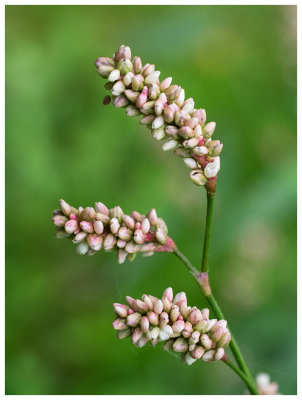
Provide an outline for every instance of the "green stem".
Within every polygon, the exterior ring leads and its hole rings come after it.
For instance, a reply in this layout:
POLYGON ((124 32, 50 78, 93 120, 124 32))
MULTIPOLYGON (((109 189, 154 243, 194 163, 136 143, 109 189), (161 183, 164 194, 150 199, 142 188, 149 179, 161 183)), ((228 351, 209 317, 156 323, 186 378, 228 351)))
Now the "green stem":
MULTIPOLYGON (((217 319, 225 319, 220 307, 217 301, 213 295, 209 284, 207 272, 199 272, 191 263, 180 251, 177 247, 174 253, 184 264, 195 278, 205 297, 210 306, 214 312, 217 319)), ((230 330, 231 335, 231 339, 230 346, 232 352, 246 380, 248 380, 251 387, 253 387, 253 393, 249 387, 248 387, 252 394, 256 394, 257 394, 257 390, 252 376, 246 364, 242 354, 233 334, 232 334, 230 330)))
POLYGON ((202 272, 208 272, 209 268, 208 263, 209 252, 210 242, 210 238, 212 222, 213 210, 213 206, 215 195, 215 193, 207 192, 207 206, 206 219, 206 223, 204 241, 203 251, 202 262, 202 269, 201 267, 202 272))
POLYGON ((232 363, 228 360, 226 359, 224 360, 223 360, 225 364, 229 366, 245 383, 249 390, 251 394, 256 395, 258 394, 257 389, 253 383, 249 380, 243 372, 232 363))

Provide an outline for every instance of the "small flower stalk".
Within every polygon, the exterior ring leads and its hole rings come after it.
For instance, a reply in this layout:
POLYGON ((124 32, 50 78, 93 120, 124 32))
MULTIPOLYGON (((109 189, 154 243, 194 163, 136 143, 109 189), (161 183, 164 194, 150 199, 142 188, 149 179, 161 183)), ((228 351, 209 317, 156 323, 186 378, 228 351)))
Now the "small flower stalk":
POLYGON ((188 307, 186 295, 184 292, 177 293, 173 298, 173 292, 172 288, 167 288, 160 299, 151 295, 143 295, 141 300, 126 296, 126 304, 113 303, 114 311, 117 317, 113 322, 113 328, 117 330, 117 335, 119 339, 130 337, 133 344, 138 347, 142 347, 149 342, 154 346, 160 342, 164 342, 163 349, 173 351, 181 354, 181 358, 186 364, 190 365, 199 359, 206 362, 222 360, 225 355, 225 347, 231 342, 231 336, 227 326, 227 321, 214 319, 209 319, 209 310, 207 308, 200 310, 196 307, 188 307))
POLYGON ((173 241, 168 235, 168 229, 163 219, 158 217, 155 209, 151 209, 146 216, 134 210, 130 215, 126 215, 119 206, 109 209, 101 202, 95 203, 95 208, 91 207, 82 208, 84 207, 75 208, 71 206, 63 200, 60 200, 60 209, 54 211, 52 219, 57 231, 56 234, 57 238, 69 237, 76 244, 78 254, 82 255, 86 254, 93 255, 102 249, 107 252, 117 250, 118 261, 120 264, 127 260, 132 261, 139 252, 144 256, 150 256, 157 252, 173 252, 176 247, 173 241))
MULTIPOLYGON (((193 98, 186 99, 184 89, 172 83, 171 76, 160 81, 160 71, 156 70, 154 64, 142 64, 140 57, 131 58, 131 51, 129 47, 122 45, 116 52, 112 59, 107 57, 101 57, 96 60, 97 72, 108 81, 105 86, 111 93, 113 104, 117 108, 125 107, 128 116, 142 116, 140 123, 149 128, 154 139, 165 141, 162 147, 164 151, 173 151, 175 155, 183 158, 186 166, 191 170, 189 175, 192 182, 199 186, 204 186, 211 191, 215 192, 217 175, 220 169, 220 155, 223 145, 219 140, 211 140, 216 127, 216 122, 206 122, 206 111, 201 108, 196 110, 193 98)), ((104 98, 103 104, 110 104, 110 95, 104 98)))

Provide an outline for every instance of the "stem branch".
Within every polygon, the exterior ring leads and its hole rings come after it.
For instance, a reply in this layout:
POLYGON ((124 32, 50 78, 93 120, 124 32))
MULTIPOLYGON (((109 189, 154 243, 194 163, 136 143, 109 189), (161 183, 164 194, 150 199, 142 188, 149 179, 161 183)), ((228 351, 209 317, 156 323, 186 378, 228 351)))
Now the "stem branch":
MULTIPOLYGON (((194 267, 188 259, 182 254, 177 247, 174 252, 174 253, 184 264, 195 278, 202 292, 213 311, 217 319, 225 319, 222 311, 218 303, 213 294, 208 280, 208 276, 207 272, 199 272, 196 267, 194 267)), ((241 374, 238 376, 244 375, 245 379, 243 379, 246 384, 247 380, 249 383, 248 388, 252 394, 257 394, 257 389, 252 376, 246 364, 242 354, 233 334, 232 334, 230 330, 231 335, 231 339, 230 346, 232 352, 241 370, 241 374)), ((230 366, 228 361, 226 364, 230 366)))
POLYGON ((226 360, 223 360, 225 364, 229 366, 245 383, 249 390, 251 394, 256 395, 258 394, 257 390, 255 387, 254 383, 249 380, 244 373, 231 362, 229 360, 225 359, 226 360))

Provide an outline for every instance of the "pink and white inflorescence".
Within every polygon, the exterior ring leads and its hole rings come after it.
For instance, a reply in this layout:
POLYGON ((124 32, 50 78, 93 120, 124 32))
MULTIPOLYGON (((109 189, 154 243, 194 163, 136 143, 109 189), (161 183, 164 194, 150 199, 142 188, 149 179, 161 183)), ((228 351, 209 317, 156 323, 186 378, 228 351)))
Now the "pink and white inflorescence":
MULTIPOLYGON (((156 70, 154 64, 142 64, 140 57, 135 56, 131 61, 131 51, 129 47, 122 45, 113 56, 113 59, 106 57, 101 57, 96 60, 97 71, 102 77, 108 79, 105 88, 111 91, 114 106, 118 108, 125 107, 128 116, 143 116, 140 123, 148 127, 151 131, 153 138, 157 140, 166 140, 162 147, 164 151, 174 150, 174 154, 183 158, 186 165, 191 169, 190 178, 196 185, 212 184, 207 181, 215 181, 220 168, 220 155, 223 145, 219 140, 211 140, 216 126, 215 122, 206 122, 206 113, 204 109, 196 109, 193 98, 185 99, 185 90, 177 85, 172 85, 172 77, 159 81, 160 71, 156 70)), ((111 103, 111 96, 107 95, 102 103, 107 104, 111 103)))
POLYGON ((134 210, 130 215, 126 215, 119 206, 109 209, 104 204, 100 202, 95 203, 95 208, 91 207, 82 208, 84 207, 75 208, 71 206, 63 200, 60 200, 60 209, 54 211, 52 220, 57 229, 56 236, 58 238, 70 237, 77 246, 77 252, 82 255, 86 254, 93 255, 102 249, 108 251, 117 250, 118 261, 121 265, 127 258, 131 262, 139 251, 144 256, 151 256, 155 252, 173 252, 176 247, 173 241, 168 235, 168 230, 166 225, 162 218, 157 217, 155 209, 151 209, 146 216, 134 210))
POLYGON ((225 320, 209 319, 209 310, 207 308, 200 310, 196 307, 188 307, 186 295, 184 292, 177 293, 173 299, 173 292, 172 288, 167 288, 160 299, 151 295, 143 295, 141 300, 127 296, 126 299, 127 304, 114 303, 114 310, 117 316, 113 323, 113 327, 118 331, 117 335, 119 339, 130 337, 133 344, 138 347, 142 347, 149 342, 154 346, 159 342, 165 342, 163 348, 181 354, 182 361, 190 365, 198 359, 208 362, 223 359, 225 354, 224 348, 231 342, 231 336, 225 320))

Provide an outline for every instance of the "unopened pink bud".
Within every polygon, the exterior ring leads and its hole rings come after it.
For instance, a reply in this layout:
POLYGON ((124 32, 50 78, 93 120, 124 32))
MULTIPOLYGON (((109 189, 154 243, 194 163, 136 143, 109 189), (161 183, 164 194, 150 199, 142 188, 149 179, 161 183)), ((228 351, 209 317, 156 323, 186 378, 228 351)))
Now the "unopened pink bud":
POLYGON ((222 338, 218 341, 217 346, 228 346, 228 344, 229 344, 231 340, 231 336, 229 331, 225 332, 222 336, 222 338))
POLYGON ((140 122, 143 125, 148 125, 152 124, 153 120, 154 122, 155 116, 150 114, 151 115, 147 115, 142 118, 140 122))
POLYGON ((202 314, 200 310, 195 307, 193 307, 190 311, 188 316, 188 320, 194 325, 198 322, 202 320, 202 314))
POLYGON ((200 126, 198 122, 198 119, 196 118, 191 118, 191 119, 186 121, 185 126, 187 126, 191 128, 191 129, 195 129, 198 126, 200 126))
POLYGON ((173 300, 173 304, 175 304, 179 306, 180 303, 183 302, 187 305, 187 298, 185 292, 180 292, 176 294, 173 300))
POLYGON ((209 309, 207 308, 205 308, 201 310, 202 316, 203 319, 205 320, 209 319, 209 309))
POLYGON ((176 340, 173 345, 173 350, 176 352, 186 352, 188 348, 188 344, 186 340, 182 337, 181 337, 177 339, 176 340))
POLYGON ((189 321, 186 321, 185 323, 184 330, 182 332, 183 337, 188 338, 190 337, 192 330, 193 330, 192 325, 189 321))
POLYGON ((178 318, 180 314, 179 309, 180 308, 176 305, 173 305, 170 313, 170 317, 172 322, 176 321, 178 318))
POLYGON ((174 333, 181 333, 183 331, 185 324, 183 320, 178 320, 174 322, 172 326, 172 329, 174 333))
POLYGON ((199 345, 198 345, 196 346, 195 346, 194 350, 191 351, 191 356, 196 359, 200 359, 203 355, 205 351, 203 347, 199 345))
POLYGON ((77 253, 80 255, 84 255, 88 252, 89 248, 88 243, 86 242, 82 242, 77 245, 77 253))
POLYGON ((127 317, 128 313, 128 309, 127 306, 124 305, 119 303, 113 303, 114 311, 119 317, 123 318, 127 317))
POLYGON ((96 234, 89 234, 87 237, 87 242, 91 249, 97 251, 98 251, 102 248, 102 244, 103 240, 102 236, 100 236, 96 234))
POLYGON ((136 211, 134 211, 131 213, 131 217, 137 222, 141 222, 143 221, 145 217, 143 215, 136 211))
POLYGON ((143 76, 139 74, 140 75, 135 75, 132 80, 132 88, 134 91, 138 91, 142 90, 144 81, 144 77, 143 76))
POLYGON ((127 316, 127 325, 131 327, 135 327, 139 324, 142 317, 140 313, 136 312, 132 314, 127 316))
POLYGON ((143 230, 138 229, 136 231, 135 229, 134 236, 134 241, 138 244, 143 244, 144 242, 144 235, 142 231, 143 230))
POLYGON ((115 98, 113 103, 114 107, 119 108, 124 107, 129 104, 129 102, 127 98, 125 96, 121 95, 115 98))
POLYGON ((119 249, 118 252, 118 263, 120 264, 124 263, 126 259, 128 254, 125 250, 121 249, 119 249))
POLYGON ((128 337, 131 336, 131 331, 130 329, 126 329, 126 330, 119 331, 117 332, 117 336, 119 339, 123 339, 128 337))
POLYGON ((82 231, 80 232, 74 237, 73 242, 75 243, 79 243, 83 241, 87 236, 87 233, 82 231))
POLYGON ((139 341, 138 340, 137 347, 139 347, 140 348, 144 346, 148 341, 149 340, 147 335, 145 333, 139 341))
POLYGON ((168 289, 167 287, 163 293, 162 297, 164 298, 165 297, 170 301, 168 302, 172 302, 173 300, 173 289, 170 287, 168 287, 168 289))
POLYGON ((110 229, 113 234, 117 234, 117 233, 119 230, 120 226, 119 222, 117 218, 112 218, 110 222, 110 229))
POLYGON ((202 360, 206 362, 212 361, 213 360, 215 355, 215 351, 213 350, 208 350, 210 351, 205 352, 203 356, 202 355, 202 360))
POLYGON ((200 338, 200 341, 202 345, 205 349, 211 349, 212 343, 212 341, 207 334, 202 334, 200 338))
POLYGON ((62 199, 61 198, 59 202, 62 212, 67 216, 69 216, 72 211, 71 210, 71 206, 62 199))
POLYGON ((147 305, 149 310, 153 310, 153 304, 150 298, 145 293, 142 298, 142 299, 146 305, 147 305))
POLYGON ((139 96, 136 102, 136 106, 137 108, 141 108, 147 101, 148 95, 148 88, 149 87, 145 86, 139 96))
POLYGON ((140 339, 141 339, 143 335, 142 331, 138 328, 135 328, 133 332, 131 340, 133 344, 137 344, 140 339))
POLYGON ((93 233, 94 229, 92 223, 87 221, 81 221, 80 224, 81 229, 85 232, 88 233, 93 233))
POLYGON ((160 328, 162 328, 168 324, 169 320, 169 316, 167 312, 163 311, 162 313, 161 311, 159 323, 160 328))
POLYGON ((148 311, 148 307, 146 303, 141 300, 137 299, 138 300, 134 300, 132 304, 134 309, 135 309, 139 312, 142 313, 146 313, 148 311))
POLYGON ((210 138, 213 134, 215 130, 216 127, 216 123, 214 122, 210 122, 206 124, 203 129, 204 136, 207 138, 210 138))
POLYGON ((99 221, 101 221, 104 225, 108 225, 110 223, 110 219, 109 216, 101 213, 97 213, 96 215, 96 219, 99 221))
POLYGON ((160 90, 163 91, 164 91, 171 85, 172 79, 171 77, 167 77, 169 78, 165 78, 161 83, 160 86, 160 90))
POLYGON ((94 231, 98 234, 102 234, 104 229, 103 223, 100 221, 94 221, 93 225, 94 231))
POLYGON ((215 360, 221 360, 225 353, 224 349, 221 347, 217 349, 215 355, 215 360))
POLYGON ((114 56, 114 60, 116 64, 120 59, 126 58, 127 59, 131 59, 131 51, 130 47, 123 45, 119 47, 119 48, 116 52, 114 56))
POLYGON ((147 317, 145 316, 143 316, 140 322, 141 331, 143 332, 147 332, 149 329, 149 321, 147 317))
POLYGON ((126 296, 126 301, 129 306, 129 307, 133 308, 134 301, 135 299, 130 296, 126 296))
POLYGON ((63 227, 65 224, 67 220, 67 218, 65 216, 61 215, 55 215, 52 219, 52 220, 54 224, 55 225, 59 227, 63 227))
POLYGON ((199 321, 194 327, 194 329, 198 330, 199 331, 204 333, 206 329, 205 329, 207 325, 207 320, 201 320, 203 321, 199 321))
POLYGON ((154 308, 154 312, 158 314, 160 314, 163 310, 163 304, 161 300, 159 300, 155 303, 154 308))
POLYGON ((133 64, 134 72, 135 74, 139 74, 141 71, 142 65, 141 58, 137 56, 136 55, 133 59, 133 64))
POLYGON ((206 332, 208 332, 213 328, 217 321, 217 319, 211 319, 207 321, 206 332))
POLYGON ((151 64, 146 64, 142 67, 141 72, 141 74, 145 77, 146 77, 152 73, 153 73, 155 69, 155 65, 153 64, 149 65, 151 64))
POLYGON ((128 242, 125 248, 126 251, 131 254, 137 253, 139 250, 139 245, 138 245, 133 241, 129 241, 131 242, 128 242))
POLYGON ((159 323, 159 319, 158 314, 154 313, 156 312, 150 311, 147 314, 147 316, 149 320, 150 324, 157 326, 159 323))
POLYGON ((105 251, 109 251, 113 249, 113 248, 116 243, 116 238, 112 235, 114 234, 107 234, 105 238, 103 243, 103 247, 105 251))
POLYGON ((125 322, 125 319, 120 318, 116 318, 113 322, 113 324, 112 324, 114 329, 119 330, 123 330, 127 329, 127 326, 125 322))
POLYGON ((191 365, 196 361, 196 358, 191 357, 190 353, 188 353, 190 352, 186 353, 185 358, 184 360, 186 364, 190 366, 191 365))

